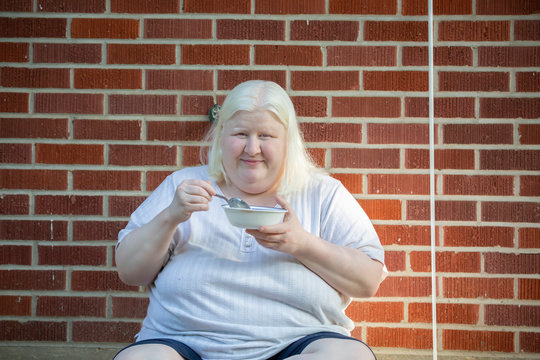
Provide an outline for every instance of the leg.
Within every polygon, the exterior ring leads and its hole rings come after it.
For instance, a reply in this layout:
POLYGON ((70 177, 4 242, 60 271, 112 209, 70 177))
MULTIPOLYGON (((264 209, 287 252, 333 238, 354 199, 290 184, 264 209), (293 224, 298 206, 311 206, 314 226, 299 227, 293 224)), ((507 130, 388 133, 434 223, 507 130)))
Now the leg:
POLYGON ((354 340, 335 338, 324 338, 313 341, 300 354, 289 357, 290 360, 324 360, 328 359, 345 360, 375 360, 375 357, 369 347, 362 342, 354 340))
POLYGON ((174 349, 169 346, 161 344, 143 344, 139 345, 135 345, 127 348, 118 353, 114 360, 152 360, 156 359, 169 360, 183 360, 184 358, 179 355, 174 349))

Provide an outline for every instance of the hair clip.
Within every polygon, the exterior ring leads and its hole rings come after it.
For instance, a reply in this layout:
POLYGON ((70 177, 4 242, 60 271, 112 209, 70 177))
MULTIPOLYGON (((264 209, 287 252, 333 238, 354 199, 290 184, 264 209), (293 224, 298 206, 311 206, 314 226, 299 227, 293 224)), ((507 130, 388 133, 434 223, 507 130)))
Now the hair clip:
POLYGON ((219 111, 221 107, 220 105, 216 104, 215 103, 213 107, 209 109, 208 115, 210 122, 214 123, 217 120, 219 111))

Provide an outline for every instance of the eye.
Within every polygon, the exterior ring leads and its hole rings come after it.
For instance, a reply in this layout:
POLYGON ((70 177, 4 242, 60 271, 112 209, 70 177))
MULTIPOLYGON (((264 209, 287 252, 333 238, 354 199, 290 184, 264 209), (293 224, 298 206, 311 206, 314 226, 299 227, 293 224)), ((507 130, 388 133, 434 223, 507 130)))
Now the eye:
POLYGON ((264 138, 271 138, 272 136, 272 135, 265 133, 263 133, 259 135, 259 137, 264 138))

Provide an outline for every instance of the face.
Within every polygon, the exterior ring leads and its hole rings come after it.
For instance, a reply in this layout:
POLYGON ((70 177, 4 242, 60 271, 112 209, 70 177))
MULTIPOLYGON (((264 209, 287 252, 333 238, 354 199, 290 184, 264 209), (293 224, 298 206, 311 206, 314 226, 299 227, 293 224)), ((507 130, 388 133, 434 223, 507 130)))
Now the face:
POLYGON ((284 168, 286 153, 286 133, 283 125, 274 114, 268 111, 258 110, 253 112, 239 111, 223 125, 222 152, 222 159, 225 170, 235 190, 252 195, 275 191, 279 185, 284 168))

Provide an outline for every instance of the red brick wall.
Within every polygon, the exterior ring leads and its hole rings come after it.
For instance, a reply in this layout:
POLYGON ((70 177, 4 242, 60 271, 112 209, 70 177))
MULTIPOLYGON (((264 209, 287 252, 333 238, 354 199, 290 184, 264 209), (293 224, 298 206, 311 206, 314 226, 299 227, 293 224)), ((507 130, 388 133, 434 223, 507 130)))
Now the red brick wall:
MULTIPOLYGON (((221 102, 229 90, 241 81, 254 78, 274 80, 290 91, 309 147, 316 160, 349 188, 374 222, 386 251, 389 276, 373 299, 354 301, 347 312, 357 324, 354 335, 372 345, 379 354, 431 354, 431 278, 429 212, 428 62, 427 0, 240 0, 234 1, 212 0, 4 0, 0 2, 0 256, 0 341, 18 341, 21 345, 118 346, 131 341, 144 315, 147 302, 144 290, 122 284, 115 273, 113 248, 117 234, 131 213, 168 173, 185 166, 196 165, 202 137, 209 126, 206 113, 215 101, 221 102)), ((540 2, 533 0, 434 0, 435 132, 438 352, 459 358, 481 353, 540 354, 540 95, 540 2)))

